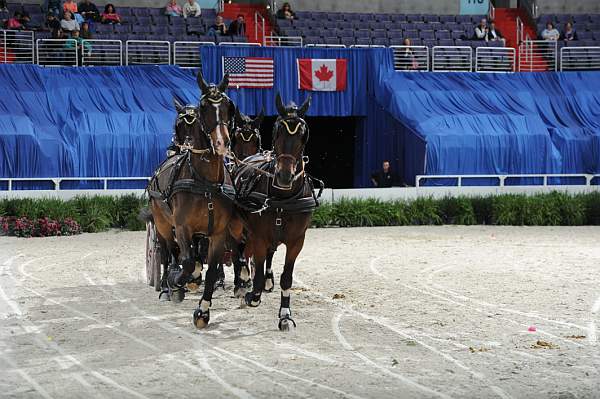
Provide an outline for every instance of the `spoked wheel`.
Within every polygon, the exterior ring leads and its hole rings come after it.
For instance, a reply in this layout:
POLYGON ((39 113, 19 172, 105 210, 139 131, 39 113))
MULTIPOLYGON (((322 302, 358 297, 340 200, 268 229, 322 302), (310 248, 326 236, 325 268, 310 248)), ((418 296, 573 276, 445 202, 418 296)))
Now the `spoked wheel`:
POLYGON ((161 265, 160 246, 157 239, 155 226, 152 222, 148 222, 146 226, 147 233, 146 242, 146 276, 148 285, 153 286, 156 291, 161 291, 161 286, 160 282, 161 278, 161 265))

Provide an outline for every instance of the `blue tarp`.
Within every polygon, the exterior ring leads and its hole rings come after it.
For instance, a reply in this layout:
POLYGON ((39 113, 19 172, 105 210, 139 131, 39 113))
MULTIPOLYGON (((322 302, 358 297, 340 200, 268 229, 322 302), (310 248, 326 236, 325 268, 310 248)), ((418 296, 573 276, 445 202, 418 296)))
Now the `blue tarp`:
MULTIPOLYGON (((380 67, 372 77, 372 94, 383 109, 399 122, 397 133, 402 136, 408 131, 417 138, 405 152, 421 153, 425 142, 424 164, 418 165, 419 157, 405 157, 400 160, 402 169, 424 174, 491 174, 574 173, 600 173, 600 73, 593 72, 577 73, 528 73, 506 74, 456 73, 426 73, 394 72, 390 53, 378 52, 373 55, 380 67)), ((365 184, 365 174, 363 174, 360 184, 365 184)), ((373 123, 381 123, 376 117, 373 123)))

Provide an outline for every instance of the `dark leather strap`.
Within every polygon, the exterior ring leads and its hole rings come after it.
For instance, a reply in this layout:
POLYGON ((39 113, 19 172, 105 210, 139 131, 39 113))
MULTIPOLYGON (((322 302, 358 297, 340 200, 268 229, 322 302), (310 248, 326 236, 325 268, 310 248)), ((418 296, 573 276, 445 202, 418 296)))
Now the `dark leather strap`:
POLYGON ((273 247, 277 247, 280 242, 281 242, 283 233, 283 209, 281 208, 276 208, 275 228, 274 235, 274 240, 273 247))
POLYGON ((204 194, 206 195, 208 202, 207 206, 208 208, 208 217, 207 236, 209 237, 211 236, 213 231, 214 225, 214 206, 212 200, 212 195, 213 194, 209 193, 204 194))

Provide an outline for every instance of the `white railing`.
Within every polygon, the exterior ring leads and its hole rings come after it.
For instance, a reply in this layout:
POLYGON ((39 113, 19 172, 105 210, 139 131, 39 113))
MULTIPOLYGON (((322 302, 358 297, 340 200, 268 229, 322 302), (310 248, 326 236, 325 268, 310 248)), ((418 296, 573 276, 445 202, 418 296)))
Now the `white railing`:
POLYGON ((212 46, 216 45, 212 42, 177 41, 173 43, 173 64, 185 68, 192 68, 201 67, 200 46, 203 46, 207 45, 212 46))
POLYGON ((146 64, 159 65, 167 65, 171 64, 171 52, 170 43, 167 41, 156 41, 134 40, 128 40, 126 43, 126 65, 146 64))
POLYGON ((19 63, 32 64, 35 62, 34 51, 34 31, 22 31, 4 30, 0 32, 0 63, 19 63))
POLYGON ((515 72, 516 60, 515 49, 508 47, 477 47, 475 54, 475 72, 515 72))
POLYGON ((495 8, 491 1, 489 1, 489 5, 488 16, 489 20, 495 21, 495 8))
POLYGON ((259 41, 260 42, 264 42, 264 39, 266 35, 265 26, 265 19, 257 10, 254 15, 255 31, 255 40, 259 41))
POLYGON ((527 37, 525 41, 520 44, 519 49, 519 71, 524 72, 557 71, 557 41, 531 40, 527 37))
POLYGON ((346 48, 346 46, 342 44, 335 44, 315 43, 310 43, 312 44, 307 44, 303 47, 309 48, 311 47, 322 48, 346 48))
POLYGON ((109 190, 109 182, 140 181, 149 181, 152 177, 41 177, 39 178, 0 178, 0 182, 7 182, 7 190, 0 190, 0 193, 4 191, 25 191, 22 189, 15 189, 15 183, 32 182, 41 182, 51 183, 53 186, 55 191, 66 190, 71 190, 60 187, 62 182, 89 182, 93 181, 102 183, 102 188, 97 190, 109 190))
POLYGON ((472 48, 468 46, 434 46, 432 49, 432 65, 431 70, 435 72, 446 72, 455 71, 470 72, 472 69, 472 48))
POLYGON ((77 66, 79 53, 77 41, 73 39, 37 39, 36 44, 36 49, 38 61, 38 65, 49 66, 77 66))
POLYGON ((517 16, 516 21, 516 41, 517 45, 520 45, 524 40, 524 26, 523 22, 520 17, 517 16))
POLYGON ((278 47, 282 46, 291 47, 303 47, 303 38, 299 36, 285 36, 267 35, 264 37, 263 46, 271 46, 278 47))
POLYGON ((217 0, 215 3, 215 4, 214 8, 218 15, 224 11, 224 0, 217 0))
POLYGON ((560 51, 560 71, 585 70, 600 70, 600 47, 563 47, 560 51))
POLYGON ((81 64, 85 66, 97 66, 101 65, 106 66, 123 66, 123 61, 122 50, 123 45, 121 40, 110 40, 90 39, 84 41, 84 42, 81 60, 81 64))
POLYGON ((358 44, 354 45, 351 45, 348 47, 353 48, 384 48, 387 46, 383 45, 364 44, 358 44))
POLYGON ((260 48, 261 44, 260 43, 244 42, 222 42, 218 44, 221 46, 259 46, 260 48))
POLYGON ((559 186, 565 183, 553 182, 554 179, 564 178, 577 179, 581 179, 585 182, 582 184, 573 183, 573 185, 592 186, 592 179, 600 177, 600 174, 507 174, 505 175, 417 175, 415 178, 415 187, 422 187, 421 180, 432 180, 449 179, 457 181, 456 187, 471 187, 474 185, 464 185, 464 182, 469 180, 484 179, 497 179, 498 183, 497 187, 506 187, 506 181, 512 179, 536 179, 542 184, 529 183, 525 185, 530 186, 559 186))
POLYGON ((392 48, 394 59, 394 69, 398 71, 429 71, 429 49, 425 46, 403 46, 389 46, 392 48))

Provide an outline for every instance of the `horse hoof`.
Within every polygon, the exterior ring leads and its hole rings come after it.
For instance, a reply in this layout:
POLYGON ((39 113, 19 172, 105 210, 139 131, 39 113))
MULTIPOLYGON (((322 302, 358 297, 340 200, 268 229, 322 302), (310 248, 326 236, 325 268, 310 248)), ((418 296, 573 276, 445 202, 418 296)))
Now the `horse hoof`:
POLYGON ((220 279, 216 281, 214 286, 214 290, 217 290, 219 287, 225 290, 225 284, 224 279, 220 279))
POLYGON ((197 329, 202 329, 207 327, 210 319, 210 312, 208 309, 205 313, 199 308, 194 311, 193 317, 194 325, 195 325, 197 329))
POLYGON ((176 290, 171 290, 170 295, 171 301, 175 302, 176 303, 180 303, 184 300, 185 296, 185 290, 182 288, 180 288, 176 290))
POLYGON ((273 292, 274 286, 274 281, 273 277, 272 277, 265 279, 265 285, 263 291, 267 293, 269 293, 273 292))
POLYGON ((247 292, 245 296, 245 302, 247 306, 252 307, 257 307, 260 305, 261 301, 260 296, 257 297, 253 292, 247 292))
POLYGON ((279 321, 278 327, 280 331, 287 332, 296 328, 296 324, 294 320, 293 319, 289 317, 284 317, 286 318, 281 318, 279 321))
POLYGON ((163 289, 159 294, 159 301, 162 302, 166 302, 171 301, 170 294, 168 289, 163 289))
POLYGON ((235 287, 234 290, 234 297, 237 298, 244 298, 247 292, 247 289, 244 287, 235 287))

